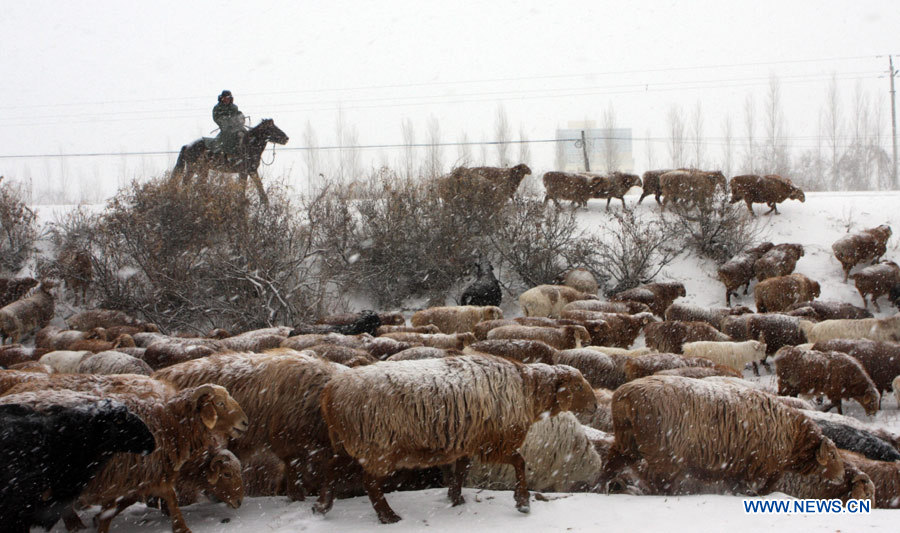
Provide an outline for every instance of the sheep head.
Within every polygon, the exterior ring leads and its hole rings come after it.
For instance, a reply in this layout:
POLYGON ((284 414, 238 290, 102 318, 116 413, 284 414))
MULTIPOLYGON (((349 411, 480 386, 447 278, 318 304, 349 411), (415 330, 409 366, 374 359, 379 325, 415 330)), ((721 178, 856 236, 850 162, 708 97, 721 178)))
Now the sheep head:
POLYGON ((220 450, 214 458, 209 463, 206 478, 215 496, 234 509, 240 507, 244 494, 244 489, 241 474, 241 465, 237 458, 228 450, 220 450))
POLYGON ((590 385, 577 369, 564 365, 558 365, 553 368, 555 372, 555 404, 551 410, 551 416, 563 411, 571 411, 575 413, 580 413, 595 410, 597 403, 596 395, 590 385))
POLYGON ((196 388, 192 396, 197 411, 206 427, 212 430, 228 434, 234 437, 238 436, 248 428, 248 419, 242 408, 230 395, 225 388, 218 385, 205 384, 196 388))
POLYGON ((790 193, 789 198, 793 200, 797 200, 801 201, 801 203, 805 202, 805 196, 804 192, 800 189, 796 187, 792 187, 790 193))
POLYGON ((875 488, 874 484, 868 475, 858 470, 852 477, 851 486, 851 492, 850 497, 854 499, 861 500, 865 499, 874 500, 875 492, 875 488))
POLYGON ((816 453, 816 462, 823 467, 824 472, 823 477, 831 481, 838 481, 843 479, 844 471, 843 462, 835 445, 829 438, 823 438, 821 443, 816 453))
POLYGON ((874 416, 879 409, 880 397, 879 392, 870 387, 864 395, 860 397, 854 398, 857 401, 862 405, 865 411, 868 416, 874 416))

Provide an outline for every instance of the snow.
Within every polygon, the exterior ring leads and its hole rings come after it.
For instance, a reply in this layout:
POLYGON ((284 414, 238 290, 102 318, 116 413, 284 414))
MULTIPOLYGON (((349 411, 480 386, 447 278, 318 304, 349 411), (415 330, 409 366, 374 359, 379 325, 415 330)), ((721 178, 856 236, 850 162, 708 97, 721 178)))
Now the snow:
MULTIPOLYGON (((706 495, 674 497, 584 494, 546 494, 548 502, 533 497, 530 516, 516 512, 511 492, 463 489, 467 504, 451 508, 444 488, 387 494, 388 502, 404 520, 392 525, 380 525, 367 497, 336 501, 330 513, 323 517, 311 513, 313 501, 289 502, 285 497, 245 498, 242 507, 234 511, 221 504, 201 503, 182 508, 186 521, 195 533, 216 532, 243 533, 273 532, 354 532, 380 530, 396 532, 417 531, 457 531, 463 528, 480 531, 507 531, 513 528, 519 533, 554 531, 598 531, 602 530, 719 532, 794 531, 855 531, 895 527, 897 515, 888 510, 874 510, 869 514, 745 514, 741 496, 706 495)), ((887 223, 900 231, 893 219, 900 218, 900 192, 808 193, 804 204, 790 200, 779 206, 780 215, 761 216, 765 206, 754 207, 768 233, 763 237, 775 243, 792 242, 802 243, 806 249, 795 270, 821 283, 823 300, 845 301, 858 305, 862 302, 852 283, 843 283, 841 267, 831 254, 831 244, 847 232, 887 223)), ((672 279, 684 282, 688 296, 677 301, 705 306, 724 306, 724 288, 716 278, 716 264, 684 254, 663 270, 658 280, 672 279)), ((170 520, 159 512, 136 504, 113 521, 112 532, 168 533, 171 529, 170 520)), ((894 395, 886 394, 882 409, 873 417, 866 416, 858 403, 844 401, 844 412, 863 423, 900 433, 900 415, 894 395)), ((604 201, 594 200, 578 216, 584 229, 596 231, 606 219, 604 201)), ((746 370, 744 376, 768 390, 775 390, 775 376, 765 373, 758 379, 746 370)), ((656 213, 659 209, 651 196, 636 208, 643 213, 656 213)), ((899 259, 897 235, 890 240, 885 259, 899 259)), ((733 298, 732 304, 756 308, 751 295, 733 298)), ((503 307, 508 316, 515 316, 518 306, 507 297, 503 307)), ((878 317, 891 316, 895 311, 884 298, 878 317)), ((627 206, 634 207, 638 195, 627 195, 627 206)), ((59 533, 66 531, 60 522, 53 531, 59 533)), ((772 494, 764 499, 786 498, 780 494, 772 494)), ((641 337, 633 347, 644 346, 641 337)))

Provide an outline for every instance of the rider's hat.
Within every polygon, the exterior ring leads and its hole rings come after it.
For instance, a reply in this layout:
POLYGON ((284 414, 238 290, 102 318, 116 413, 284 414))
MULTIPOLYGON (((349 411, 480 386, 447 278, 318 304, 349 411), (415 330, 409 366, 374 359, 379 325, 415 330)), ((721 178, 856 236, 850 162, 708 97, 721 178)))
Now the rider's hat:
POLYGON ((223 90, 221 94, 218 96, 218 100, 221 102, 224 98, 229 97, 233 97, 231 91, 229 90, 223 90))

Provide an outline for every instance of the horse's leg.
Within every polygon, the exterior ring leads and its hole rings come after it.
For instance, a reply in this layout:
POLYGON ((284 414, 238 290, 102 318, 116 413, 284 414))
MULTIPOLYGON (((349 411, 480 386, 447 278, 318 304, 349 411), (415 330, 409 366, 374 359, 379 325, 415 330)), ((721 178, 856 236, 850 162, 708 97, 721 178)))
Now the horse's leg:
MULTIPOLYGON (((253 171, 250 175, 257 190, 259 195, 260 201, 264 204, 268 204, 268 199, 260 178, 257 172, 253 171)), ((244 188, 246 188, 246 175, 242 175, 244 176, 244 188)))

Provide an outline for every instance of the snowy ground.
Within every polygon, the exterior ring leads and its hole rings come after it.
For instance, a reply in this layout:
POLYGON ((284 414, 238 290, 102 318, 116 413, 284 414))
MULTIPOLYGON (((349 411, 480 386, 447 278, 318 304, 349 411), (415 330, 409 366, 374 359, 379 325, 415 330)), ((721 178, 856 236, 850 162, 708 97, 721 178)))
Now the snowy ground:
MULTIPOLYGON (((744 513, 742 497, 720 496, 659 497, 583 494, 547 494, 548 502, 532 500, 532 513, 526 516, 515 511, 512 493, 464 489, 467 504, 451 509, 444 489, 388 494, 389 503, 405 520, 389 526, 380 525, 366 497, 336 501, 333 509, 325 518, 311 514, 312 502, 289 502, 284 498, 247 498, 240 509, 230 510, 223 505, 197 504, 182 509, 188 524, 196 533, 211 532, 255 533, 262 532, 427 531, 456 531, 463 528, 478 531, 508 531, 511 527, 522 533, 533 531, 728 531, 735 533, 754 531, 862 531, 896 527, 897 513, 877 509, 868 514, 837 514, 756 515, 744 513)), ((776 243, 795 242, 805 245, 806 255, 800 259, 796 270, 820 282, 822 289, 821 299, 846 301, 859 305, 861 301, 853 285, 843 283, 841 267, 831 254, 831 243, 847 232, 889 223, 899 233, 900 192, 867 192, 863 193, 810 193, 804 205, 790 200, 779 208, 781 215, 762 217, 767 230, 766 239, 776 243)), ((724 289, 715 276, 715 264, 683 256, 664 270, 660 277, 682 281, 687 289, 686 302, 712 306, 724 306, 724 289)), ((158 512, 136 504, 113 522, 112 531, 152 533, 171 531, 170 521, 158 512)), ((867 417, 856 403, 845 402, 845 413, 872 424, 900 433, 900 414, 893 396, 884 398, 883 409, 874 417, 867 417)), ((605 201, 593 201, 579 215, 586 229, 594 229, 605 219, 605 201)), ((900 260, 900 238, 891 238, 885 259, 900 260)), ((637 209, 655 212, 658 208, 650 196, 637 209)), ((732 301, 754 307, 752 294, 732 301)), ((880 316, 887 316, 895 311, 884 299, 880 316)), ((759 380, 774 388, 774 378, 765 375, 759 380)), ((630 208, 639 197, 632 195, 625 197, 630 208)), ((512 301, 503 307, 508 312, 517 308, 512 301)), ((65 531, 60 523, 53 532, 65 531)), ((776 493, 768 499, 784 497, 776 493)))

